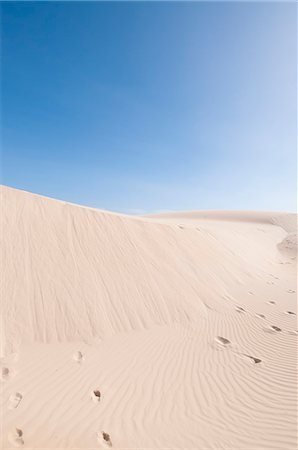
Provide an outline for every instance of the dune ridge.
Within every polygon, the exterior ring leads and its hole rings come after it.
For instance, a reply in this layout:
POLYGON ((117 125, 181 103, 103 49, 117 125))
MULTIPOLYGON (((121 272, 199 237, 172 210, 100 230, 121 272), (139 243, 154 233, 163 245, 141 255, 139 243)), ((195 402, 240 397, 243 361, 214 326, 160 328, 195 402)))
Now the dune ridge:
POLYGON ((297 445, 297 382, 296 369, 297 337, 296 234, 297 216, 293 214, 266 212, 177 212, 138 217, 87 208, 2 186, 1 191, 1 272, 2 276, 1 379, 2 448, 60 448, 183 449, 294 449, 297 445))

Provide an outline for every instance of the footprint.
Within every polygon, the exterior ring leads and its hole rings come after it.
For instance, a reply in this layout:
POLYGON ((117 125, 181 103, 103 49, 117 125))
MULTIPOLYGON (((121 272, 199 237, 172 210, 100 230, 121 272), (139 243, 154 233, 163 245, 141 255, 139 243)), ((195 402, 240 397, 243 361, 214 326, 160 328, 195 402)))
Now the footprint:
POLYGON ((298 331, 296 330, 290 330, 289 329, 288 334, 293 335, 298 335, 298 331))
POLYGON ((10 433, 9 438, 10 443, 16 447, 20 447, 24 445, 23 432, 21 429, 16 428, 10 433))
POLYGON ((215 338, 216 342, 217 342, 223 345, 228 345, 232 343, 227 339, 223 337, 219 336, 218 336, 215 338))
POLYGON ((256 317, 264 319, 266 318, 265 315, 261 314, 257 314, 259 313, 255 314, 256 317))
POLYGON ((273 274, 270 273, 269 275, 275 279, 278 280, 279 278, 273 274))
POLYGON ((271 328, 276 331, 279 332, 283 331, 282 330, 282 329, 276 326, 272 325, 271 328))
POLYGON ((98 441, 106 446, 111 447, 112 447, 112 444, 111 439, 109 434, 103 431, 98 433, 97 432, 97 437, 98 441))
POLYGON ((245 309, 239 306, 236 306, 235 310, 240 313, 246 312, 245 311, 245 309))
POLYGON ((250 357, 255 364, 261 363, 263 361, 261 359, 250 356, 250 357))
POLYGON ((99 390, 94 390, 91 395, 92 399, 95 403, 98 403, 99 402, 101 398, 101 394, 99 390))
POLYGON ((291 311, 285 311, 285 314, 290 315, 296 315, 296 313, 291 311))
POLYGON ((272 301, 268 301, 267 304, 275 305, 277 303, 275 301, 271 300, 272 301))
POLYGON ((270 333, 281 332, 282 330, 282 329, 276 326, 272 325, 267 328, 263 328, 263 329, 266 333, 270 333))
POLYGON ((179 225, 177 226, 181 229, 184 229, 185 227, 181 225, 179 225))
POLYGON ((250 295, 254 295, 255 294, 251 291, 248 291, 249 296, 250 295))
POLYGON ((262 361, 261 359, 253 357, 254 356, 247 355, 243 355, 246 356, 248 358, 255 364, 261 363, 262 361))
POLYGON ((12 394, 9 398, 9 406, 8 404, 9 409, 13 409, 18 407, 22 399, 23 398, 21 394, 17 392, 18 393, 12 394))
POLYGON ((84 358, 83 359, 83 355, 82 352, 78 351, 73 354, 73 358, 76 362, 81 363, 82 363, 84 358))
POLYGON ((8 368, 6 367, 2 367, 1 370, 1 380, 5 381, 9 379, 10 375, 10 372, 8 368))
POLYGON ((291 293, 296 293, 296 291, 291 289, 290 289, 286 292, 291 293))
POLYGON ((267 281, 267 284, 270 285, 274 285, 274 282, 272 281, 267 281))

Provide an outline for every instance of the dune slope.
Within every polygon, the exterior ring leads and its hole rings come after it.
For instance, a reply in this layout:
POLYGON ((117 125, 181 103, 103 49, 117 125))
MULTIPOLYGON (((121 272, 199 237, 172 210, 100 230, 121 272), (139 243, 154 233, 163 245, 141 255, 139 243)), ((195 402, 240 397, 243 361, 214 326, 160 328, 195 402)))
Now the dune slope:
POLYGON ((103 448, 107 447, 133 449, 295 449, 297 444, 296 425, 297 390, 296 365, 297 342, 296 301, 296 216, 282 213, 200 212, 162 214, 157 216, 133 217, 82 207, 9 188, 1 187, 1 272, 2 276, 1 379, 2 448, 103 448))

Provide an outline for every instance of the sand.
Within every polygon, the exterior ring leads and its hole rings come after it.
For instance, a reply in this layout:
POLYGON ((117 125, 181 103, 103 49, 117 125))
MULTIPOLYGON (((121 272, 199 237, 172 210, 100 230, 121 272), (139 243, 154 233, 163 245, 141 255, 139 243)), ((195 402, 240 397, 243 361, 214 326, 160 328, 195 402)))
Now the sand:
POLYGON ((297 445, 297 355, 296 216, 292 214, 252 212, 187 212, 134 217, 79 206, 2 186, 1 191, 1 408, 1 448, 68 449, 87 449, 108 448, 148 450, 159 449, 295 449, 297 445))

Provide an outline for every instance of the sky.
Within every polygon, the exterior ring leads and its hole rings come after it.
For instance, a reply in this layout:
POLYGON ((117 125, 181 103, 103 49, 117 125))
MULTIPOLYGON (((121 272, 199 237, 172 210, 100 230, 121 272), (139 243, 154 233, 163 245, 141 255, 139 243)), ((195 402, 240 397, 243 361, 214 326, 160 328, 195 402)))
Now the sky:
POLYGON ((296 71, 296 44, 297 20, 295 3, 245 2, 2 2, 1 126, 2 130, 2 183, 11 186, 47 196, 94 207, 133 214, 171 210, 259 210, 296 211, 296 145, 297 126, 296 71))

